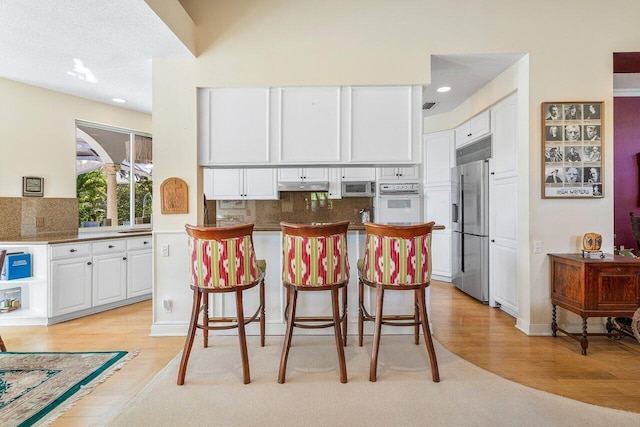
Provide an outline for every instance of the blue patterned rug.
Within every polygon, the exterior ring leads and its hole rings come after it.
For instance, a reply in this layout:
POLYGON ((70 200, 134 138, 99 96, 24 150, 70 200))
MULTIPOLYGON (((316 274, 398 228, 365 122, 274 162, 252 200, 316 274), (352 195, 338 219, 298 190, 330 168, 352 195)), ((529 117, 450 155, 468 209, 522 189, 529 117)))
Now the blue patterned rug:
POLYGON ((60 409, 60 405, 65 404, 65 409, 75 400, 88 392, 129 359, 127 351, 113 351, 109 352, 37 352, 33 353, 13 352, 0 352, 0 426, 30 426, 48 423, 61 414, 55 409, 60 409))

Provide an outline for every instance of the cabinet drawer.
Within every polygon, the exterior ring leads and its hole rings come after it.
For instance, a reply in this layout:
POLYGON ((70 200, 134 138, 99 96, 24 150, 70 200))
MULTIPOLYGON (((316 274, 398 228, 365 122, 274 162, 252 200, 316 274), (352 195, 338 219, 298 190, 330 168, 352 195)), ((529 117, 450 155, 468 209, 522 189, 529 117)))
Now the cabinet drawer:
POLYGON ((146 249, 151 249, 152 245, 152 236, 148 236, 148 237, 137 238, 133 239, 128 239, 127 242, 127 250, 146 249))
POLYGON ((72 244, 52 245, 52 253, 51 251, 52 260, 59 259, 63 259, 67 258, 76 257, 87 256, 91 254, 91 243, 70 243, 72 244))
POLYGON ((108 240, 93 242, 93 254, 107 254, 111 253, 124 252, 126 249, 126 239, 111 239, 113 240, 108 240))

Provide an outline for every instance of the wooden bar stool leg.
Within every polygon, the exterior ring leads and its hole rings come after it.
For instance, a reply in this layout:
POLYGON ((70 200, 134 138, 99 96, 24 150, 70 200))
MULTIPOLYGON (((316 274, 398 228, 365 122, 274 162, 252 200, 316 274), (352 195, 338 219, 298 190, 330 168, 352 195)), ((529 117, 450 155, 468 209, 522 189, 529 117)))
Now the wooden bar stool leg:
POLYGON ((343 344, 346 348, 347 344, 347 337, 348 333, 347 329, 348 325, 348 318, 347 295, 347 286, 342 287, 342 311, 343 315, 342 326, 343 344))
POLYGON ((363 283, 360 279, 358 282, 358 346, 362 347, 363 343, 363 328, 364 318, 363 320, 364 312, 363 314, 364 287, 363 283))
POLYGON ((188 361, 196 332, 200 308, 200 303, 202 292, 197 287, 194 291, 192 311, 190 323, 180 364, 177 383, 179 385, 183 385, 184 383, 188 361))
POLYGON ((262 280, 259 286, 260 300, 261 309, 260 316, 260 329, 261 343, 261 347, 265 347, 265 333, 266 329, 265 312, 265 289, 264 280, 262 280))
POLYGON ((287 319, 286 330, 280 364, 278 378, 278 383, 282 384, 285 382, 286 368, 289 350, 291 345, 294 323, 297 298, 297 290, 287 287, 287 319))
POLYGON ((429 356, 432 373, 432 378, 433 382, 438 382, 440 381, 437 361, 434 347, 431 335, 426 308, 425 293, 425 287, 420 288, 418 303, 419 301, 420 316, 427 349, 429 356))
MULTIPOLYGON (((202 303, 203 310, 203 325, 208 327, 209 323, 209 297, 210 299, 209 293, 203 293, 203 305, 202 303)), ((208 332, 208 328, 203 328, 203 344, 204 348, 208 348, 208 340, 209 336, 208 332)))
POLYGON ((372 352, 370 366, 370 381, 375 382, 377 378, 377 367, 379 348, 381 331, 383 311, 384 289, 381 285, 377 285, 377 291, 376 312, 374 326, 374 332, 372 352))
POLYGON ((0 335, 0 351, 2 352, 6 352, 7 350, 7 349, 4 342, 3 341, 0 335))
POLYGON ((415 320, 416 324, 414 327, 414 340, 416 345, 419 345, 419 330, 420 326, 419 321, 420 323, 419 306, 419 290, 416 289, 414 293, 414 322, 415 320))
POLYGON ((347 376, 345 358, 343 344, 343 334, 341 330, 339 298, 338 295, 338 289, 332 289, 331 291, 333 316, 334 322, 334 329, 339 366, 340 378, 341 383, 347 383, 347 376))
POLYGON ((241 290, 236 290, 236 307, 238 327, 238 333, 241 356, 243 375, 243 380, 244 384, 250 383, 250 372, 246 339, 243 304, 243 295, 241 290))

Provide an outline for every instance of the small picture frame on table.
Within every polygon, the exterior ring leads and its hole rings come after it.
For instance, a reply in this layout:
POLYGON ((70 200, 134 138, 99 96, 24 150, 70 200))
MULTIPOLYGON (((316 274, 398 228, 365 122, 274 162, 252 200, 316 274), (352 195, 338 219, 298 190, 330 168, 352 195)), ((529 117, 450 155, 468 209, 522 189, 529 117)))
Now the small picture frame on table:
POLYGON ((43 197, 44 191, 44 182, 43 184, 44 179, 40 177, 23 177, 23 196, 28 197, 43 197))
POLYGON ((604 102, 585 102, 542 102, 542 198, 604 198, 603 166, 604 138, 604 102))

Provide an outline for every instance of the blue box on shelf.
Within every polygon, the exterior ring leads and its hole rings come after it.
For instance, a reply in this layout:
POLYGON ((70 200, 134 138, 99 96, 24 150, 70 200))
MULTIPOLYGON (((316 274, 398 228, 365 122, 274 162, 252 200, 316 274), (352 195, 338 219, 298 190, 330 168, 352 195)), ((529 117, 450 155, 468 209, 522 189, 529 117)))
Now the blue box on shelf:
POLYGON ((7 254, 5 261, 6 277, 7 280, 11 280, 29 277, 32 275, 31 253, 22 253, 20 254, 7 254))

